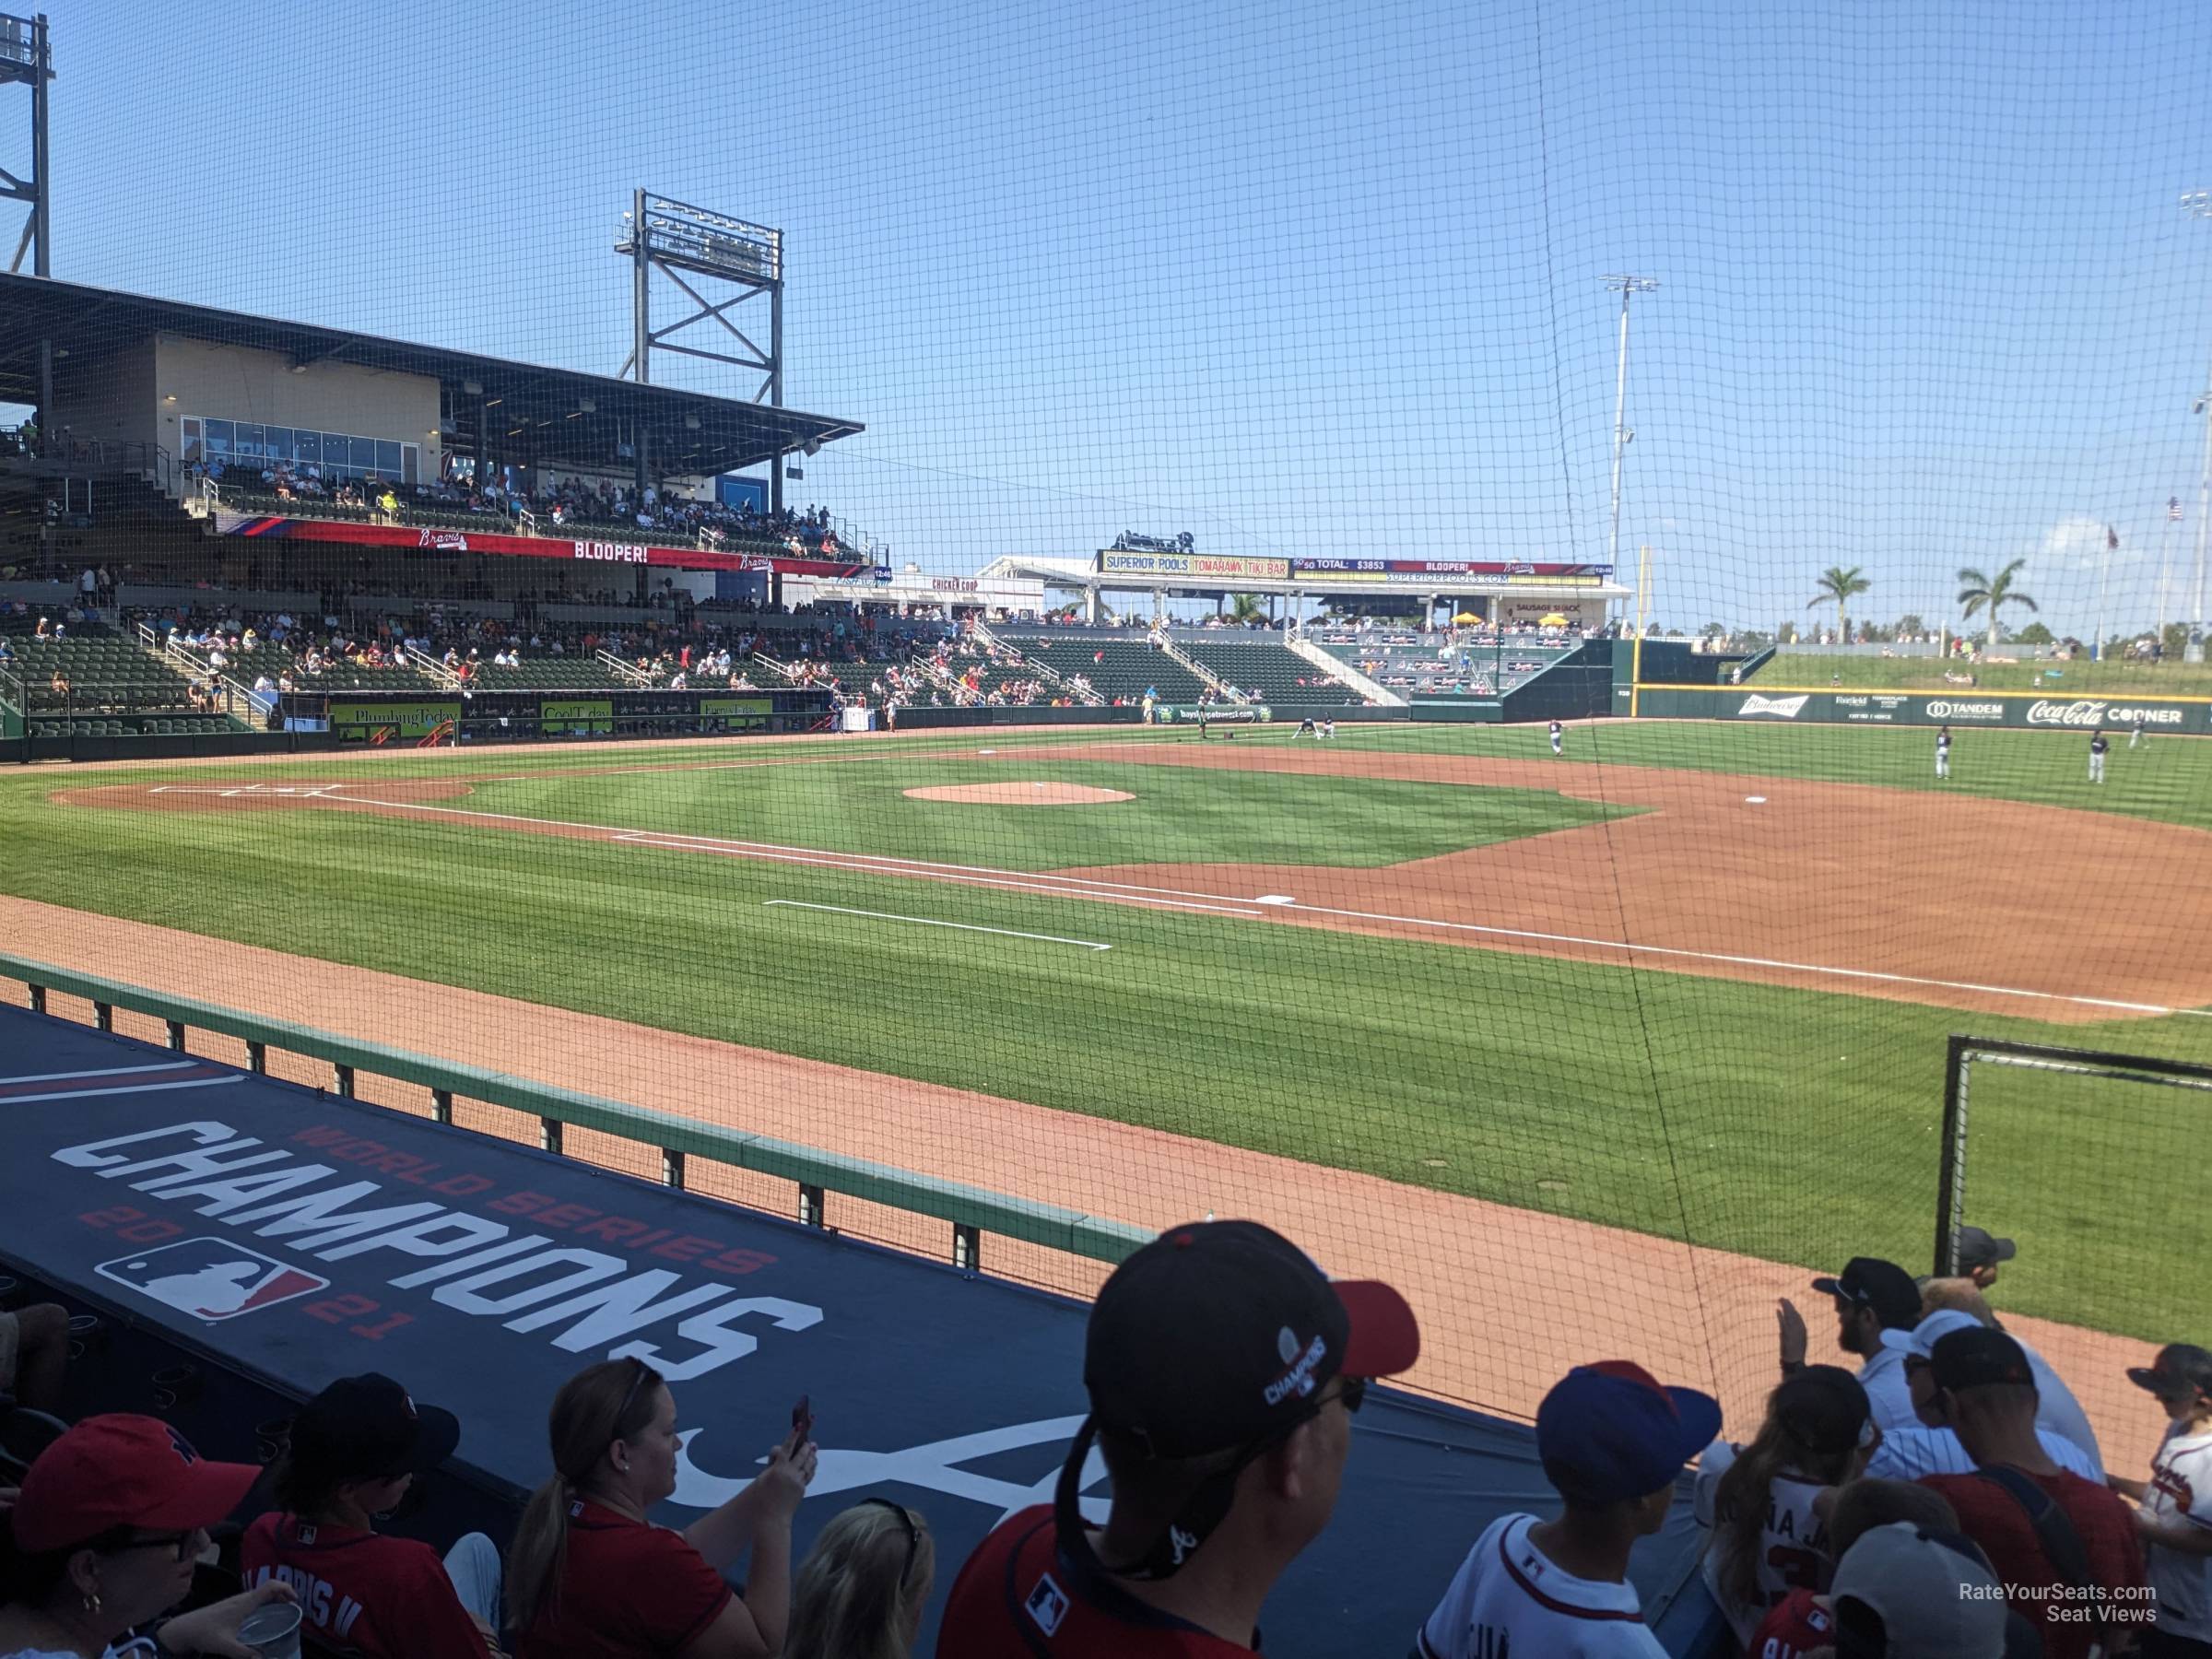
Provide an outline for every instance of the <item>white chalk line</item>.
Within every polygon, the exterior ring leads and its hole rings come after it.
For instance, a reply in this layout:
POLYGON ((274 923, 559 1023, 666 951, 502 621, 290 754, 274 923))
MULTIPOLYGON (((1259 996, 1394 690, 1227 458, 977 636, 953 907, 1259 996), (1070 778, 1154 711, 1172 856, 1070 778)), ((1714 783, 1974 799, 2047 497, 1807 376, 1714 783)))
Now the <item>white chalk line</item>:
POLYGON ((242 1077, 229 1076, 165 1082, 148 1082, 90 1089, 70 1089, 9 1097, 0 1100, 0 1107, 50 1100, 76 1100, 105 1096, 148 1093, 216 1086, 229 1086, 243 1081, 242 1077))
POLYGON ((1193 911, 1217 911, 1257 919, 1271 914, 1302 913, 1576 947, 1765 969, 1771 971, 2101 1008, 2135 1014, 2212 1018, 2210 1010, 1994 985, 1931 977, 1700 950, 1302 903, 1272 904, 1263 911, 1252 899, 1235 896, 860 854, 848 854, 677 834, 663 836, 615 827, 464 808, 349 796, 325 798, 360 805, 527 824, 547 824, 603 834, 617 842, 846 869, 854 873, 915 876, 996 888, 1193 911))
POLYGON ((141 1075, 191 1069, 205 1063, 194 1060, 171 1063, 0 1077, 0 1088, 30 1083, 64 1081, 84 1078, 141 1075))
POLYGON ((764 908, 784 907, 905 923, 1067 945, 1100 952, 1112 949, 1111 944, 1051 935, 846 907, 782 900, 764 900, 764 908))

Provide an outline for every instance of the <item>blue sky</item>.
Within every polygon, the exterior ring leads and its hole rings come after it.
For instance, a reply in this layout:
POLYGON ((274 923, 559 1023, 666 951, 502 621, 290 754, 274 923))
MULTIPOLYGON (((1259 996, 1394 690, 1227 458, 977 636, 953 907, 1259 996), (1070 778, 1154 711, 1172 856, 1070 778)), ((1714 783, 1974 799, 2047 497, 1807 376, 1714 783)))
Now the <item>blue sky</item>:
MULTIPOLYGON (((789 265, 787 402, 868 423, 794 485, 933 569, 968 570, 1004 551, 1083 555, 1124 530, 1192 534, 1211 551, 1598 559, 1606 548, 1616 311, 1599 278, 1627 269, 1661 280, 1634 315, 1624 551, 1647 541, 1661 557, 1660 619, 1677 625, 1801 617, 1819 569, 1861 564, 1875 582, 1866 615, 1948 615, 1955 567, 2030 558, 2026 585, 2066 630, 2091 627, 2104 524, 2118 526, 2112 626, 2152 620, 2167 496, 2184 497, 2175 561, 2193 556, 2202 429, 2188 409, 2212 352, 2212 225, 2184 219, 2178 193, 2212 182, 2212 27, 2186 2, 1832 0, 1770 6, 1504 0, 1479 6, 873 4, 390 5, 315 8, 243 2, 181 28, 171 6, 54 0, 57 275, 611 373, 628 349, 627 271, 610 243, 634 184, 783 228, 789 265)), ((18 156, 24 99, 12 97, 0 164, 18 156)), ((735 391, 691 364, 662 377, 735 391)))

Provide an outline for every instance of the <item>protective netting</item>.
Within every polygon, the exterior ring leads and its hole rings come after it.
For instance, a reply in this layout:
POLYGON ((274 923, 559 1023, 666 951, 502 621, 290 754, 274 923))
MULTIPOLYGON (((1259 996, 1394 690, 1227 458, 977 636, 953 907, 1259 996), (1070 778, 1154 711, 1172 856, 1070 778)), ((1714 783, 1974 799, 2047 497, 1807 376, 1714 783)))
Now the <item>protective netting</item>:
MULTIPOLYGON (((618 16, 490 4, 312 29, 280 7, 153 35, 134 7, 67 7, 54 21, 50 158, 29 157, 27 84, 0 86, 0 166, 50 193, 49 276, 0 278, 4 639, 1 930, 22 956, 1153 1229, 1210 1212, 1273 1221, 1337 1273, 1388 1277, 1416 1300, 1428 1339, 1414 1386, 1521 1418, 1568 1364, 1621 1353, 1721 1395, 1744 1430, 1773 1373, 1775 1297, 1825 1310, 1806 1281, 1865 1254, 1927 1271, 1950 1030, 2203 1059, 2212 997, 2212 676, 2202 661, 2212 329, 2212 39, 2187 6, 1455 6, 1338 10, 888 6, 769 13, 646 0, 618 16)), ((2194 1138, 2137 1113, 2099 1113, 2087 1167, 2039 1139, 2046 1188, 1970 1218, 2023 1242, 1997 1308, 2144 1344, 2188 1338, 2191 1310, 2070 1268, 2125 1218, 2146 1265, 2183 1264, 2136 1171, 2200 1171, 2194 1138)), ((1101 1263, 999 1241, 985 1269, 1087 1293, 1101 1263)), ((833 1224, 918 1247, 933 1230, 832 1194, 833 1224)), ((787 1207, 788 1186, 729 1177, 743 1200, 787 1207)))

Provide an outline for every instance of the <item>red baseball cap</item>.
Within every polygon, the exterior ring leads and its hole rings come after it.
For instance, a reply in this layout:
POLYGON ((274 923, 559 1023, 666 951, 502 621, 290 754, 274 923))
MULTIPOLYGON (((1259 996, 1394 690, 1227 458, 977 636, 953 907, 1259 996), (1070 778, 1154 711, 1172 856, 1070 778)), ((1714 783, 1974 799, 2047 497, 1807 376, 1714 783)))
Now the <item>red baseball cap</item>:
POLYGON ((181 1433, 160 1419, 139 1415, 113 1414, 85 1418, 38 1455, 23 1479, 11 1522, 18 1548, 32 1555, 79 1546, 116 1527, 131 1527, 152 1531, 186 1531, 217 1524, 237 1509, 262 1471, 255 1465, 203 1460, 181 1433))

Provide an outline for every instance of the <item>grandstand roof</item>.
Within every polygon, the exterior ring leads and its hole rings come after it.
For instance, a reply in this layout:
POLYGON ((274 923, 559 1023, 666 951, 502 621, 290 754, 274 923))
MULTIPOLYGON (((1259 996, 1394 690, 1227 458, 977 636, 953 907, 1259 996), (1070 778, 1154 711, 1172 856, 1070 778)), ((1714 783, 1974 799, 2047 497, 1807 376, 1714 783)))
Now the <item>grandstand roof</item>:
MULTIPOLYGON (((126 342, 160 333, 285 354, 302 365, 326 361, 436 378, 446 388, 453 419, 447 443, 459 453, 474 453, 477 401, 462 384, 474 380, 495 405, 493 457, 512 463, 592 469, 615 466, 618 444, 641 426, 650 433, 658 471, 703 477, 743 468, 808 445, 858 433, 861 422, 402 341, 354 331, 286 321, 13 273, 0 273, 0 403, 36 403, 41 338, 51 338, 57 351, 90 359, 126 342), (592 414, 576 415, 581 398, 595 404, 592 414)), ((56 381, 65 380, 65 362, 56 364, 56 381)))

